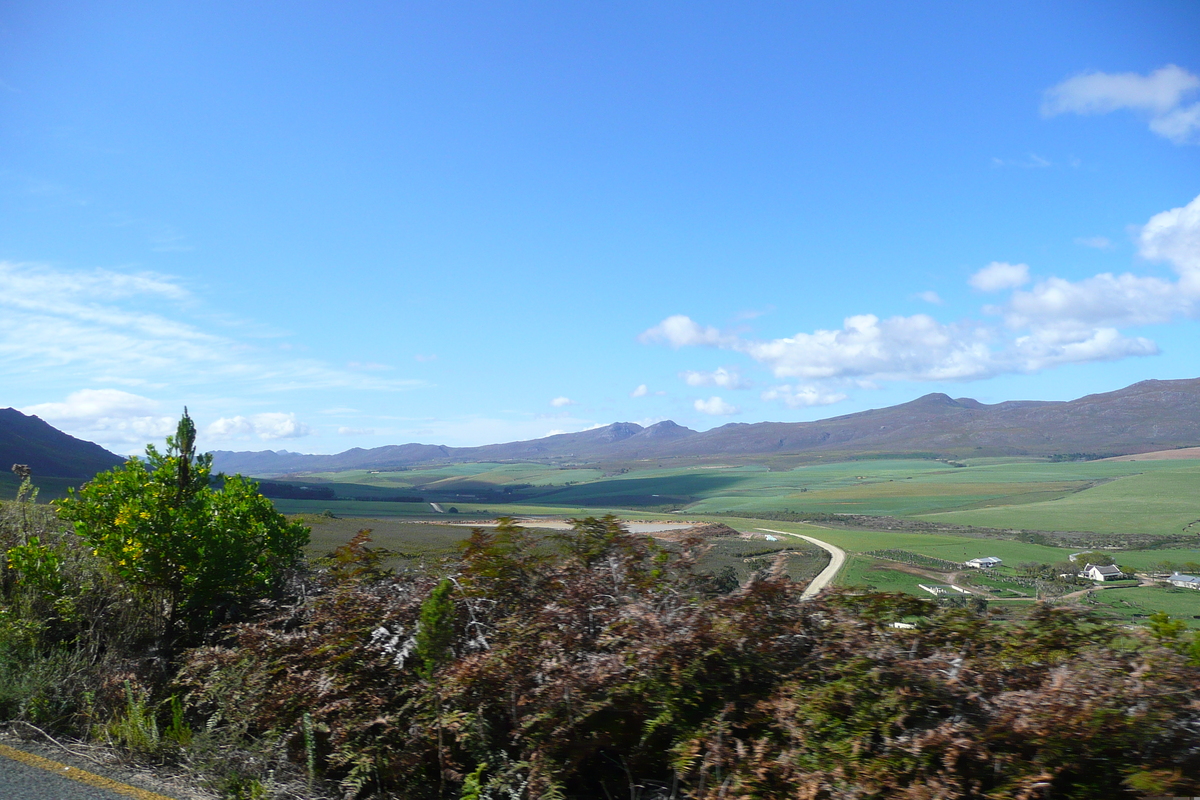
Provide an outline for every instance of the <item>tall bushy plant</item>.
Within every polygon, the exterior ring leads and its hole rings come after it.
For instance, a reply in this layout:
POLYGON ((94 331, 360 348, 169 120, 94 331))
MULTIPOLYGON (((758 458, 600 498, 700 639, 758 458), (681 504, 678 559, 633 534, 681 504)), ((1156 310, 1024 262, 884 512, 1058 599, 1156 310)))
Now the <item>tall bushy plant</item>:
POLYGON ((131 458, 122 466, 99 475, 58 504, 60 516, 74 524, 75 531, 125 584, 165 600, 166 616, 175 636, 195 636, 217 623, 233 618, 249 602, 269 595, 301 557, 309 532, 304 526, 287 521, 257 490, 256 484, 239 476, 227 478, 219 489, 212 486, 211 455, 195 453, 196 426, 185 411, 174 437, 168 437, 166 453, 148 445, 145 460, 131 458))

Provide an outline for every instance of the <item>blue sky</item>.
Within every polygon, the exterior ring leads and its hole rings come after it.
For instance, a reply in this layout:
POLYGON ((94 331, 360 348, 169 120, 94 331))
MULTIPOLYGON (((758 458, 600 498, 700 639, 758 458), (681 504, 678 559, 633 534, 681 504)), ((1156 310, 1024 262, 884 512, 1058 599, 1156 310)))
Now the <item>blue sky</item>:
POLYGON ((1200 377, 1200 6, 1193 2, 1063 3, 117 3, 8 2, 0 6, 0 400, 123 454, 164 437, 186 404, 210 449, 328 452, 412 441, 465 445, 530 438, 620 421, 673 420, 700 430, 731 422, 812 420, 906 401, 935 390, 982 400, 1067 399, 1144 380, 1200 377))

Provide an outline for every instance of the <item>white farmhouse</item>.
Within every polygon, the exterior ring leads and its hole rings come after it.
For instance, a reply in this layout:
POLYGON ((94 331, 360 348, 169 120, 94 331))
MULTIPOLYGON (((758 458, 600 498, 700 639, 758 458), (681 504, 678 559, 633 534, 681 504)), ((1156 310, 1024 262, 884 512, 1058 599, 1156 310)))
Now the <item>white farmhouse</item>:
POLYGON ((965 562, 965 566, 980 569, 990 569, 1001 565, 1003 561, 999 558, 989 557, 974 558, 965 562))
POLYGON ((1089 563, 1080 574, 1083 577, 1098 582, 1102 582, 1110 580, 1119 580, 1125 577, 1119 568, 1114 565, 1094 565, 1089 563))
POLYGON ((1169 583, 1178 587, 1200 590, 1200 577, 1175 572, 1168 579, 1169 583))

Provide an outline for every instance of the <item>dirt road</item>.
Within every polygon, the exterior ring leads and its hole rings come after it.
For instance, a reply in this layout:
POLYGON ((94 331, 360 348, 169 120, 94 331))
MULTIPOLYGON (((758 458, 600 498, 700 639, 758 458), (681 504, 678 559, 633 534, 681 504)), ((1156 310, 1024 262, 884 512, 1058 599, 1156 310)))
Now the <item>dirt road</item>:
POLYGON ((830 562, 825 569, 815 577, 802 594, 802 599, 809 599, 815 596, 833 580, 844 565, 846 558, 845 551, 833 545, 806 535, 764 528, 757 528, 756 530, 800 538, 829 552, 831 556, 830 562))

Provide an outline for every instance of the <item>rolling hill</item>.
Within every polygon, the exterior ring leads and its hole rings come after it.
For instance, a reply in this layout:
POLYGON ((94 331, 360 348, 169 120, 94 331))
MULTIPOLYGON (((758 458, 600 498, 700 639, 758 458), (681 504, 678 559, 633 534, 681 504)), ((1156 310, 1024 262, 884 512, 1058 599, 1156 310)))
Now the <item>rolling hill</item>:
POLYGON ((0 468, 6 473, 12 464, 27 464, 32 470, 35 482, 38 478, 49 477, 76 480, 87 480, 97 473, 124 463, 124 459, 93 443, 78 439, 58 430, 36 416, 26 415, 12 408, 0 409, 0 468))
POLYGON ((216 470, 266 476, 294 473, 397 468, 443 463, 513 461, 569 463, 597 463, 645 459, 817 455, 851 456, 922 453, 943 457, 986 456, 1048 456, 1081 453, 1110 456, 1200 445, 1200 379, 1167 381, 1146 380, 1119 390, 1068 401, 1011 401, 988 405, 971 399, 931 393, 904 404, 806 423, 733 423, 700 433, 667 421, 646 428, 626 421, 587 431, 525 441, 466 448, 413 444, 349 450, 336 455, 308 455, 279 451, 243 452, 215 451, 216 470))

